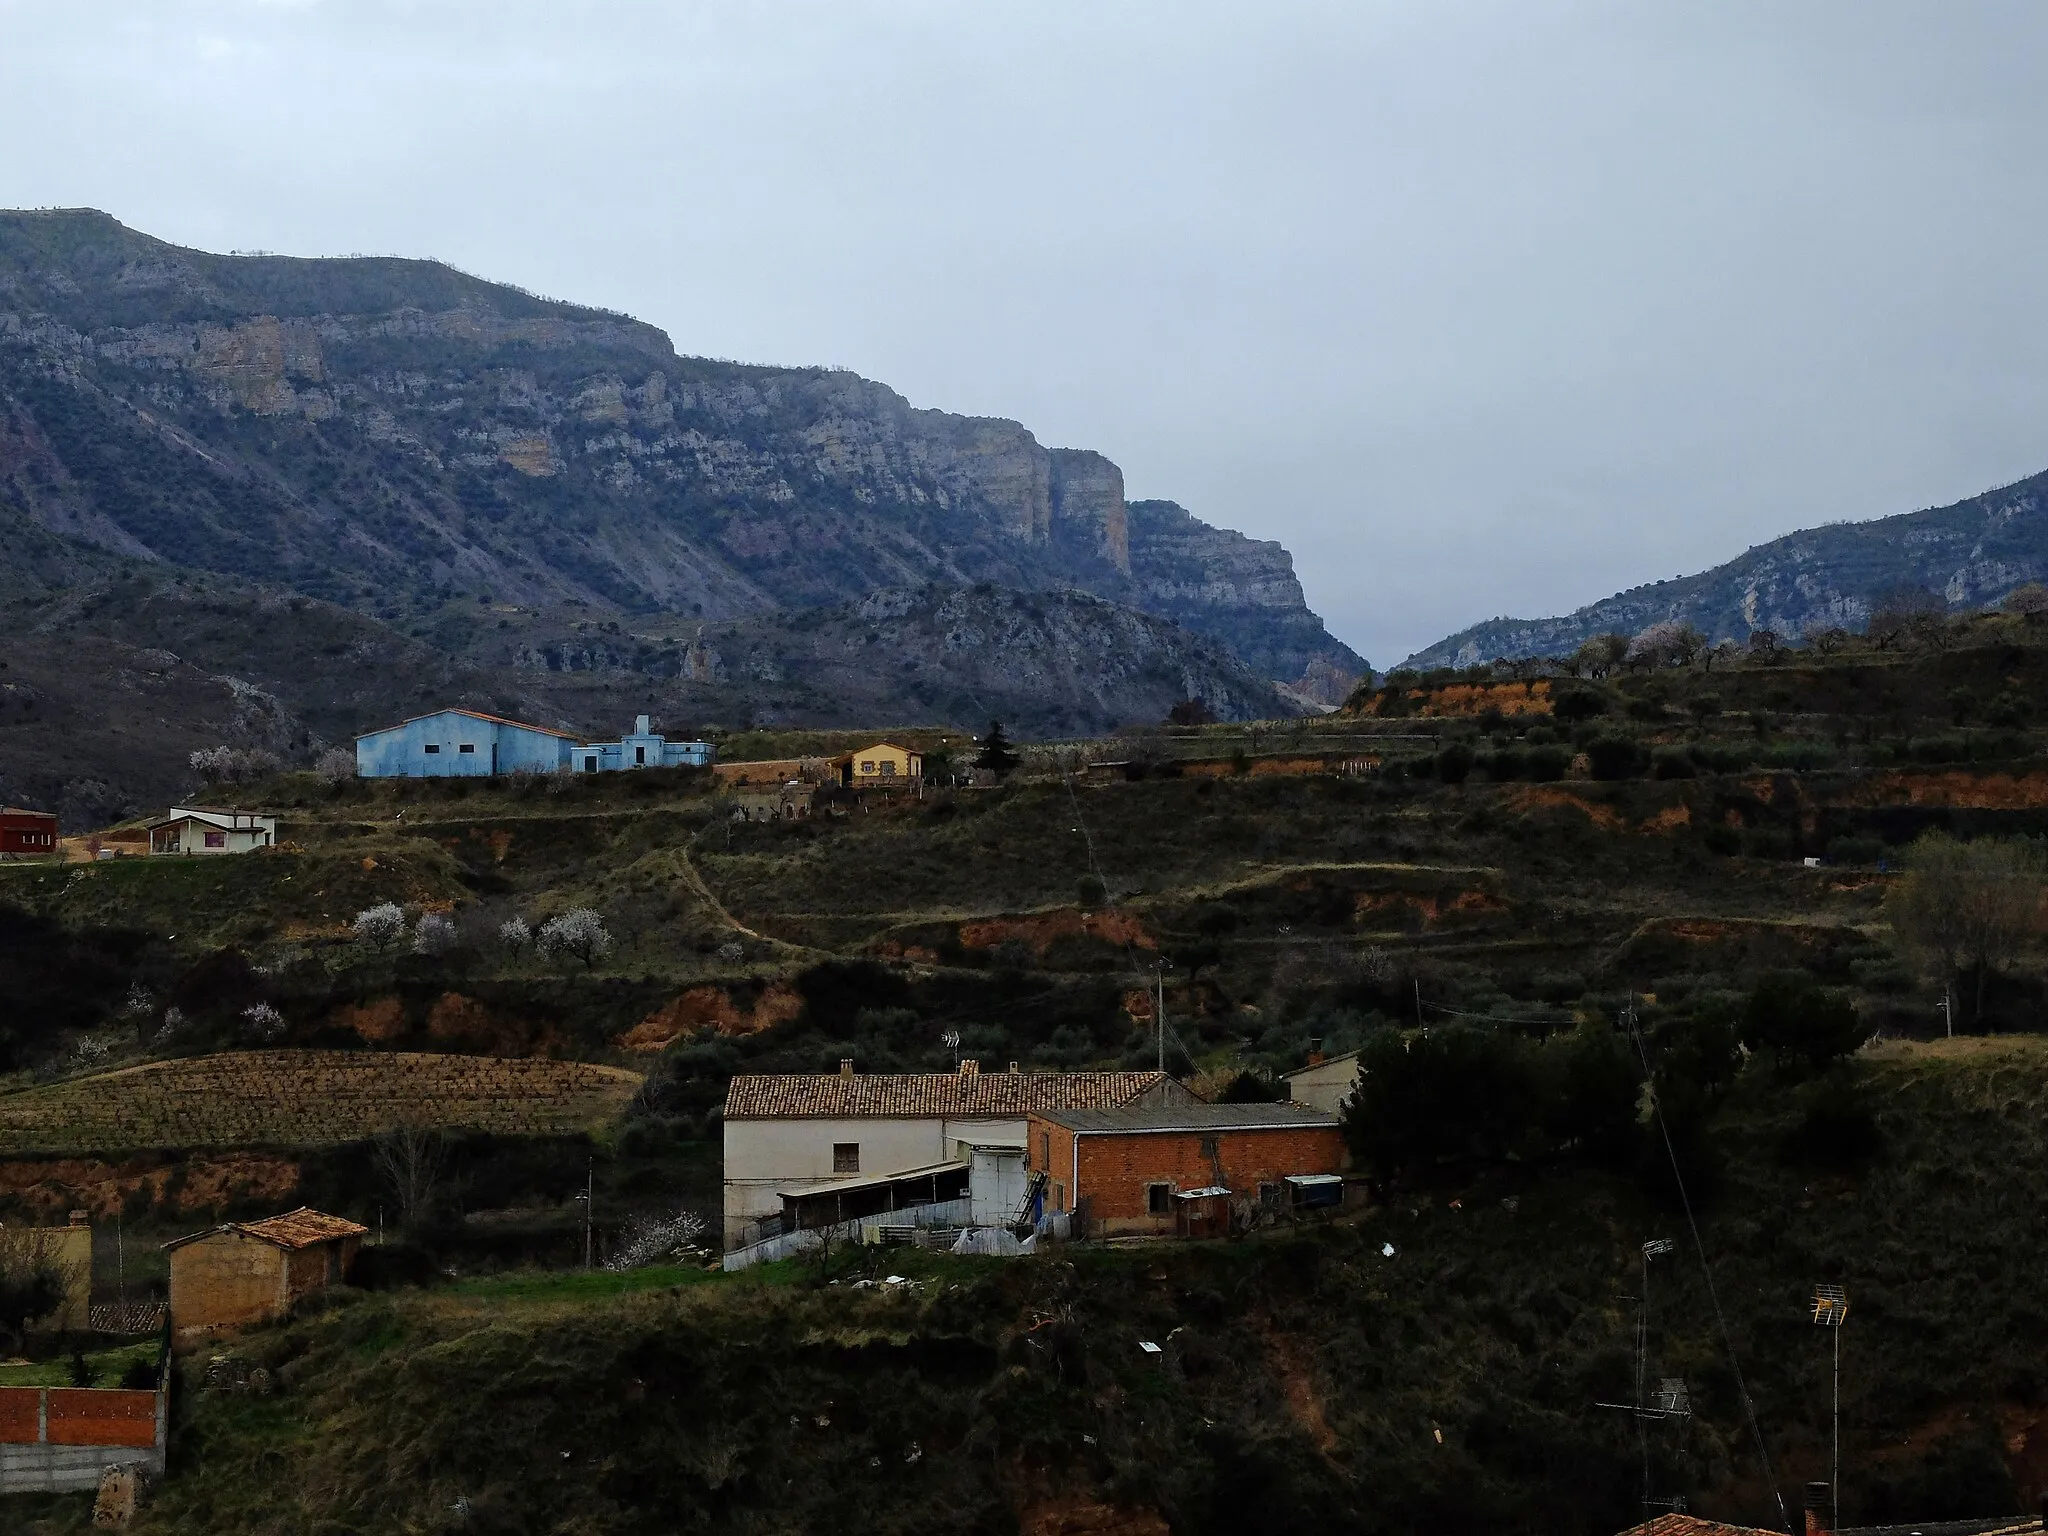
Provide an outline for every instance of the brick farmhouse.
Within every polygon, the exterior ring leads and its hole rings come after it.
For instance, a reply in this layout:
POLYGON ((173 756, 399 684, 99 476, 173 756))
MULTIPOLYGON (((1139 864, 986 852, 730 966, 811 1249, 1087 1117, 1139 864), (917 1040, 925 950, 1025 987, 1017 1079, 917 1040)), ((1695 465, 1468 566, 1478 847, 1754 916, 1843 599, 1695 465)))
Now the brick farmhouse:
POLYGON ((0 854, 31 855, 47 855, 56 852, 58 834, 58 821, 55 814, 13 807, 0 807, 0 854))
POLYGON ((1033 1110, 1027 1119, 1027 1173, 1043 1176, 1050 1212, 1085 1210, 1089 1228, 1104 1235, 1139 1233, 1209 1235, 1228 1229, 1229 1207, 1255 1201, 1272 1208, 1296 1202, 1294 1191, 1310 1187, 1336 1190, 1330 1182, 1342 1166, 1344 1147, 1339 1120, 1334 1115, 1288 1104, 1190 1104, 1185 1105, 1033 1110))

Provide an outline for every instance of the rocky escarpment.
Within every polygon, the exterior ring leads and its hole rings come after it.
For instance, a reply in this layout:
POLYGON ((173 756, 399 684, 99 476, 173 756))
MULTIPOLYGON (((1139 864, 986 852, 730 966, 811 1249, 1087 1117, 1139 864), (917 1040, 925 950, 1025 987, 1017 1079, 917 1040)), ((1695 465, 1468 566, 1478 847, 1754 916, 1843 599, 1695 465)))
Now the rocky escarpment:
POLYGON ((1692 623, 1713 640, 1741 640, 1764 628, 1793 639, 1831 626, 1860 630, 1885 592, 1906 586, 1932 591, 1957 612, 1986 605, 2024 583, 2048 578, 2048 473, 1947 506, 1860 523, 1804 530, 1753 548, 1735 560, 1697 575, 1632 589, 1555 619, 1494 619, 1459 632, 1409 658, 1404 667, 1467 666, 1494 659, 1567 654, 1587 638, 1610 632, 1633 634, 1650 624, 1671 618, 1692 623))
POLYGON ((458 594, 622 617, 657 612, 714 620, 845 601, 872 591, 936 583, 1083 590, 1174 619, 1284 682, 1362 665, 1306 608, 1284 551, 1175 515, 1132 516, 1117 466, 1096 452, 1045 448, 1019 423, 916 409, 889 388, 841 370, 764 368, 678 357, 662 332, 621 315, 544 300, 422 261, 221 256, 169 247, 89 210, 0 214, 0 527, 127 561, 190 566, 286 586, 388 619, 415 623, 458 594))

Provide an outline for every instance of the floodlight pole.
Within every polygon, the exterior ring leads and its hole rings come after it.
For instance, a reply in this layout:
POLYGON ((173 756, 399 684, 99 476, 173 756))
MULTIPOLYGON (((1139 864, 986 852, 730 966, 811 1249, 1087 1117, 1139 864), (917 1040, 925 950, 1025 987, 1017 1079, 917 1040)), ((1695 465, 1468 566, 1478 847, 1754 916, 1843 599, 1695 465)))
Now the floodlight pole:
POLYGON ((1833 1376, 1831 1442, 1831 1504, 1833 1529, 1840 1530, 1839 1439, 1839 1373, 1841 1328, 1830 1329, 1833 1335, 1833 1376))

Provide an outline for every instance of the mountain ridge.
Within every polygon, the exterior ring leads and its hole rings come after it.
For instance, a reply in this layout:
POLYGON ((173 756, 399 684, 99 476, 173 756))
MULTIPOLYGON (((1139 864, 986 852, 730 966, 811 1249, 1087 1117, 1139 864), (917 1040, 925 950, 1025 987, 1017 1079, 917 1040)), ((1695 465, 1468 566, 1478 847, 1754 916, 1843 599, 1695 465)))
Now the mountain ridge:
POLYGON ((658 327, 409 259, 223 256, 167 245, 91 210, 0 213, 0 520, 100 552, 266 580, 399 623, 415 622, 454 592, 484 592, 538 609, 590 604, 622 615, 667 611, 710 620, 838 602, 878 589, 991 581, 1025 590, 1072 587, 1158 615, 1226 644, 1270 678, 1331 704, 1365 664, 1311 613, 1283 548, 1201 523, 1170 503, 1127 503, 1120 469, 1093 450, 1045 447, 1019 423, 916 408, 889 387, 845 371, 726 363, 680 355, 658 327))
POLYGON ((1791 639, 1828 627, 1861 628, 1884 593, 1905 586, 1933 591, 1952 611, 1980 607, 2027 582, 2048 578, 2048 471, 1949 504, 1865 521, 1833 523, 1782 535, 1704 572, 1631 589, 1549 619, 1494 618, 1468 627, 1414 654, 1399 665, 1416 670, 1567 653, 1585 640, 1609 631, 1631 634, 1662 620, 1688 621, 1713 640, 1737 640, 1765 628, 1791 639))

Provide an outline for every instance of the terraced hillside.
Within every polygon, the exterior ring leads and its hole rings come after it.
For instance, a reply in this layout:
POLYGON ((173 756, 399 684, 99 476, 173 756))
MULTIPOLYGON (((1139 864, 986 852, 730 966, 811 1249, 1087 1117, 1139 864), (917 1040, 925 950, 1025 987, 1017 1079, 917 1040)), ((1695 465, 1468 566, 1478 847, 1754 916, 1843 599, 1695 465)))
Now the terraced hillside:
POLYGON ((640 1086, 640 1076, 622 1069, 584 1063, 409 1053, 282 1050, 233 1052, 144 1065, 0 1095, 0 1154, 109 1153, 155 1148, 314 1147, 352 1143, 399 1126, 517 1136, 566 1136, 600 1129, 617 1119, 640 1086))

